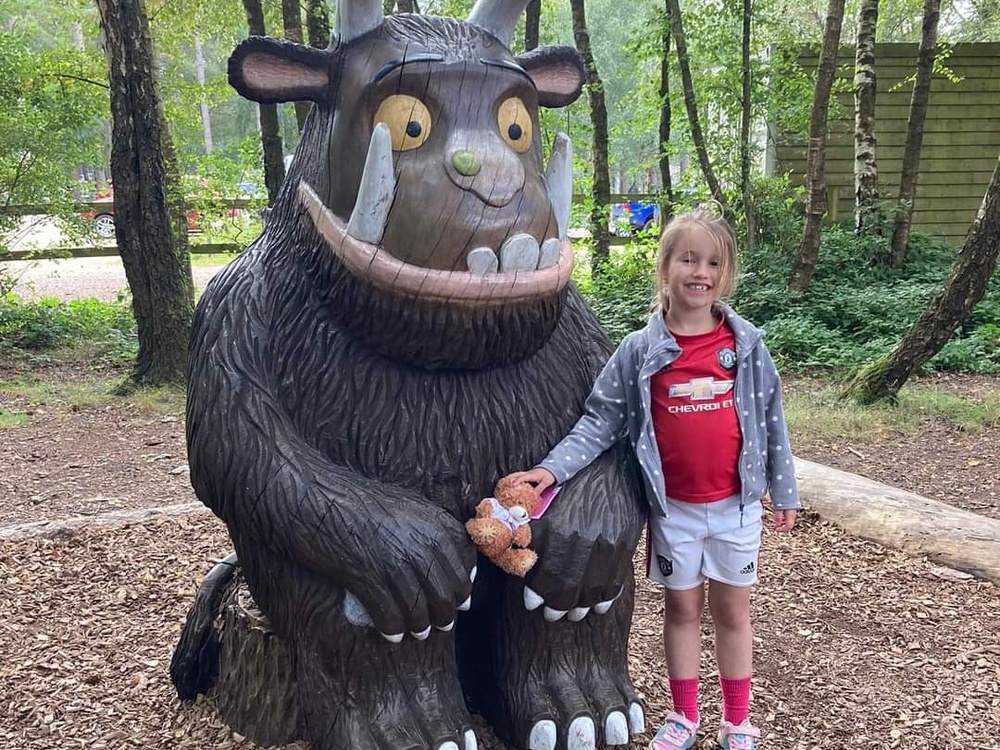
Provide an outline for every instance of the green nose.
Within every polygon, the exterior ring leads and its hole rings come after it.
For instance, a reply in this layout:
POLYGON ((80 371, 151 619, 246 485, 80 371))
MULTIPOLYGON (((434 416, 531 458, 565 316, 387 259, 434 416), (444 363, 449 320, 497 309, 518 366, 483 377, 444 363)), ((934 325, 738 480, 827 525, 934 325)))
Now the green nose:
POLYGON ((464 150, 455 151, 452 157, 453 165, 458 172, 464 176, 475 176, 481 170, 481 163, 477 154, 473 152, 464 150))

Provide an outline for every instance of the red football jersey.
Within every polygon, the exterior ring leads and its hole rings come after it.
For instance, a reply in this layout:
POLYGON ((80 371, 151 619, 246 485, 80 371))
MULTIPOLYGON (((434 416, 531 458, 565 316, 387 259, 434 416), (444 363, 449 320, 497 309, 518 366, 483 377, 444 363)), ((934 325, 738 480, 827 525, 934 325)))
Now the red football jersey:
POLYGON ((737 465, 743 443, 734 402, 737 365, 734 333, 724 319, 710 333, 690 336, 674 334, 682 353, 676 360, 651 378, 651 414, 661 461, 667 496, 682 501, 708 503, 738 494, 742 488, 737 465))

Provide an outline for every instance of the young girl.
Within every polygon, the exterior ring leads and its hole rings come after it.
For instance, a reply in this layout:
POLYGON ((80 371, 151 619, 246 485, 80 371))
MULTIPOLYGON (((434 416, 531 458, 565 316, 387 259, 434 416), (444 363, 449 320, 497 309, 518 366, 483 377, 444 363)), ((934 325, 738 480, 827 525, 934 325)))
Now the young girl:
POLYGON ((700 620, 706 597, 714 626, 724 713, 718 738, 723 750, 753 750, 760 731, 748 721, 752 662, 752 633, 749 610, 750 589, 757 579, 757 563, 762 531, 762 496, 769 491, 776 531, 790 531, 800 507, 780 395, 780 381, 760 331, 719 301, 734 289, 736 274, 736 239, 725 221, 702 208, 674 217, 662 234, 656 266, 658 282, 657 307, 645 328, 626 336, 599 376, 578 423, 535 469, 510 475, 516 480, 531 482, 538 491, 569 479, 586 466, 586 456, 607 448, 626 430, 641 466, 651 509, 648 535, 647 576, 665 587, 664 645, 673 710, 650 744, 650 750, 679 750, 693 746, 699 725, 700 620))

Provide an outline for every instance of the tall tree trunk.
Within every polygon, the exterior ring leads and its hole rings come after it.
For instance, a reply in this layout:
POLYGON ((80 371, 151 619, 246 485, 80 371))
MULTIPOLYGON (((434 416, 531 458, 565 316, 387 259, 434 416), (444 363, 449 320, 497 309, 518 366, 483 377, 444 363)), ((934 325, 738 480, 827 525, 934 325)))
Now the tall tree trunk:
POLYGON ((876 125, 875 120, 876 86, 875 44, 878 13, 878 0, 862 0, 858 16, 858 25, 856 38, 854 88, 855 116, 855 230, 858 235, 878 231, 881 225, 874 214, 878 204, 878 177, 876 157, 876 125))
POLYGON ((592 274, 599 274, 609 254, 609 226, 610 182, 608 162, 608 118, 603 85, 592 53, 585 15, 584 0, 570 0, 575 43, 584 63, 593 134, 592 151, 593 182, 592 186, 593 206, 591 211, 590 226, 592 241, 592 274))
POLYGON ((671 42, 671 26, 669 2, 665 2, 661 31, 661 48, 659 98, 660 102, 658 162, 662 185, 661 204, 661 224, 665 226, 673 214, 673 205, 674 199, 670 166, 669 148, 671 132, 671 109, 669 79, 670 70, 669 61, 671 42))
POLYGON ((900 267, 905 262, 916 194, 924 128, 934 62, 936 57, 940 0, 925 0, 923 15, 922 35, 919 49, 916 76, 912 93, 907 122, 907 137, 904 151, 892 241, 890 263, 894 267, 900 267))
POLYGON ((306 31, 309 45, 316 48, 324 49, 329 46, 331 39, 331 32, 329 20, 329 12, 325 0, 306 0, 306 31))
POLYGON ((732 215, 710 161, 699 119, 696 97, 694 91, 685 36, 679 4, 679 0, 667 0, 669 9, 674 39, 676 45, 686 108, 693 142, 702 172, 714 200, 718 202, 727 218, 731 221, 732 215))
POLYGON ((539 46, 539 37, 541 6, 541 0, 529 0, 526 8, 525 27, 524 35, 525 51, 531 51, 539 46))
MULTIPOLYGON (((289 40, 300 44, 304 43, 303 34, 303 24, 300 0, 281 0, 281 6, 284 37, 289 40)), ((312 104, 306 101, 295 101, 294 107, 299 134, 301 133, 312 104)))
POLYGON ((104 46, 108 61, 113 135, 110 165, 115 192, 114 201, 116 240, 132 295, 132 305, 137 325, 139 352, 130 380, 132 385, 149 386, 184 383, 189 335, 194 303, 185 206, 175 155, 155 79, 148 19, 143 0, 97 0, 104 46))
POLYGON ((823 44, 818 66, 817 80, 811 109, 807 164, 807 200, 806 217, 802 237, 789 282, 789 289, 795 292, 804 292, 808 287, 814 274, 819 252, 821 222, 825 215, 827 204, 825 173, 825 154, 829 101, 836 70, 838 48, 844 13, 845 0, 829 0, 823 44))
POLYGON ((845 394, 862 403, 871 403, 881 400, 894 400, 902 386, 913 373, 943 348, 959 325, 966 319, 984 295, 996 266, 1000 244, 1000 160, 999 158, 978 213, 956 258, 951 271, 939 292, 915 322, 907 334, 886 358, 862 369, 848 387, 845 394))
MULTIPOLYGON (((209 108, 207 102, 202 101, 199 106, 202 120, 205 154, 211 154, 213 149, 213 138, 209 108)), ((197 79, 200 88, 204 91, 205 81, 205 61, 200 36, 201 35, 195 34, 194 41, 195 52, 196 74, 197 79)))
POLYGON ((746 227, 746 241, 745 250, 750 253, 753 249, 755 234, 755 227, 752 196, 750 168, 751 164, 750 141, 750 131, 752 115, 751 88, 751 68, 750 63, 752 16, 752 0, 743 0, 741 73, 742 85, 740 144, 741 193, 746 227))
MULTIPOLYGON (((273 205, 285 176, 283 150, 277 104, 258 104, 258 111, 262 145, 264 176, 269 205, 273 205)), ((242 0, 247 18, 248 30, 251 35, 266 36, 266 30, 261 0, 242 0)))

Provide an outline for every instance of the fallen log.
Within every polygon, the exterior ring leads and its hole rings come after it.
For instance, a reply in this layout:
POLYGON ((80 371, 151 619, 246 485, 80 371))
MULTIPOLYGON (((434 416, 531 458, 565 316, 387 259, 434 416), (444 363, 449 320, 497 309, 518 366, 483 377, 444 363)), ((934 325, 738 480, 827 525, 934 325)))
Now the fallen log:
POLYGON ((918 556, 925 556, 933 561, 1000 585, 1000 521, 967 511, 854 474, 796 457, 795 462, 800 494, 805 506, 849 533, 918 556))

